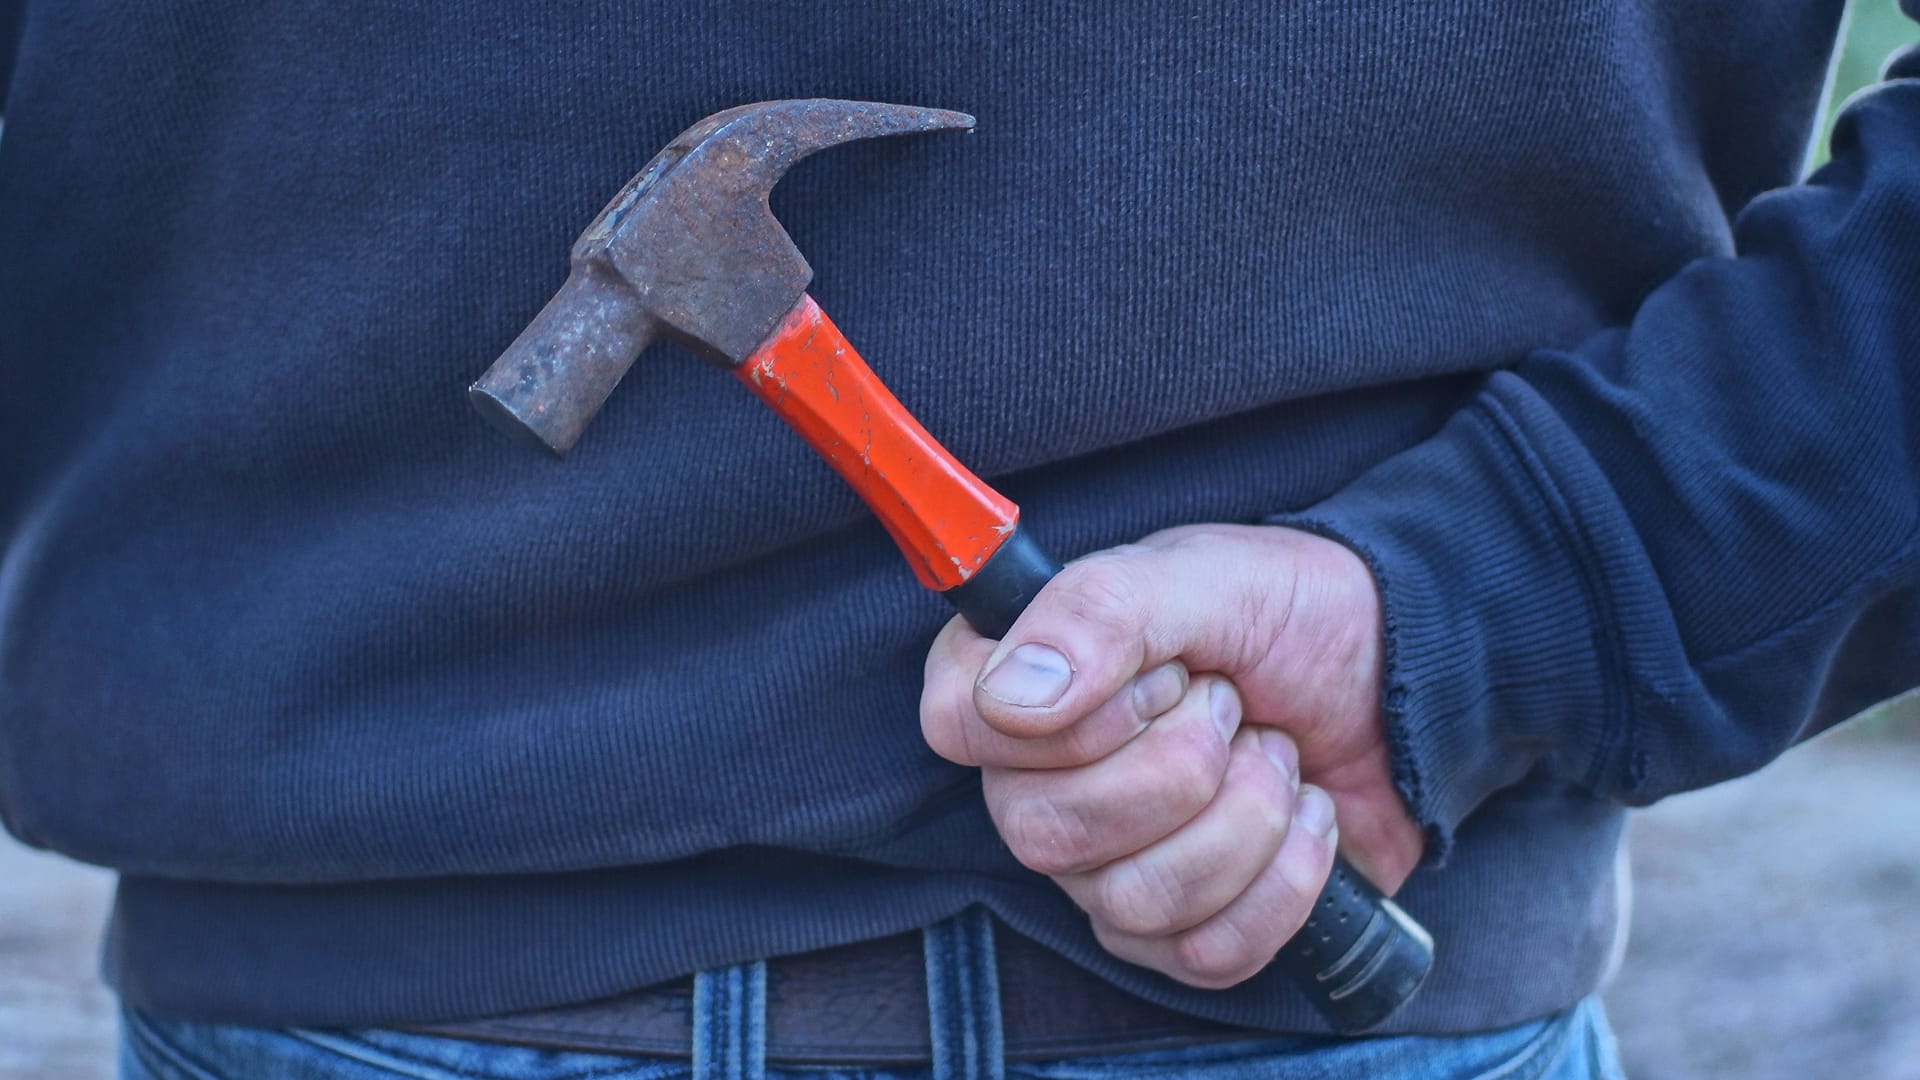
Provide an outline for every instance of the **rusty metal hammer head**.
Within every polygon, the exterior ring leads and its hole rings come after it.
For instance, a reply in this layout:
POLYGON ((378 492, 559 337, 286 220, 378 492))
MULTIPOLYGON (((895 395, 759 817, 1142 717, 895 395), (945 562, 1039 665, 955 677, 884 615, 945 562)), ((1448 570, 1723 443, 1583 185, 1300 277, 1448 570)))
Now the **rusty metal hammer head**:
POLYGON ((865 102, 808 99, 764 102, 715 113, 679 135, 630 181, 578 238, 572 250, 570 276, 540 313, 469 391, 477 408, 510 432, 558 455, 568 451, 640 352, 660 336, 675 341, 708 361, 729 369, 743 362, 800 300, 813 271, 767 207, 770 189, 794 163, 824 148, 866 138, 973 127, 973 117, 950 111, 865 102))

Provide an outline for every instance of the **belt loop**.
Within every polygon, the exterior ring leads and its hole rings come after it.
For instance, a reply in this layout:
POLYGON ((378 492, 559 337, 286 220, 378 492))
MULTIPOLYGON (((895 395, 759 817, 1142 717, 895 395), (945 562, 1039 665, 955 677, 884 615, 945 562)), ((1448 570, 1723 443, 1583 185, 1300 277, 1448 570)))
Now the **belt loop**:
POLYGON ((923 931, 932 1055, 932 1080, 1003 1080, 1005 1070, 1000 1000, 991 916, 983 906, 976 905, 923 931))
POLYGON ((766 967, 763 960, 695 974, 692 1008, 692 1080, 764 1080, 766 1073, 766 967))

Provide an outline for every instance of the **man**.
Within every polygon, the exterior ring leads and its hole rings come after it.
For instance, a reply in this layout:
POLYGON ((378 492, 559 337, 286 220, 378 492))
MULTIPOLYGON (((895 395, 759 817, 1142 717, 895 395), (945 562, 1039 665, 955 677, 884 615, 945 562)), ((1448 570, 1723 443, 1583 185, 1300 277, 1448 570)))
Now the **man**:
POLYGON ((129 1075, 575 1075, 587 1070, 745 1075, 811 1064, 998 1076, 1009 1058, 1150 1075, 1601 1075, 1611 1067, 1593 993, 1624 933, 1616 865, 1623 808, 1741 773, 1920 673, 1919 421, 1920 89, 1911 57, 1841 122, 1832 166, 1792 188, 1841 4, 1426 4, 1006 9, 846 4, 723 13, 629 6, 115 4, 26 3, 0 142, 0 461, 0 806, 19 837, 121 870, 107 974, 127 1004, 129 1075), (893 100, 975 112, 977 135, 848 147, 802 168, 774 196, 830 310, 928 427, 1019 501, 1044 542, 1077 561, 997 645, 943 620, 850 493, 751 400, 685 357, 647 357, 564 469, 507 444, 468 413, 460 392, 547 297, 580 225, 673 132, 725 105, 797 95, 893 100), (1435 933, 1437 971, 1376 1041, 1337 1041, 1267 961, 1307 915, 1336 845, 1435 933))

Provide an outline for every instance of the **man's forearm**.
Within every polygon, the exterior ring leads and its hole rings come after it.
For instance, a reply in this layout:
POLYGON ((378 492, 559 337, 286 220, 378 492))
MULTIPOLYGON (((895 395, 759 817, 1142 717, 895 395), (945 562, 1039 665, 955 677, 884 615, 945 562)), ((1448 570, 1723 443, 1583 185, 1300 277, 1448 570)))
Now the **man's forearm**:
POLYGON ((1699 260, 1649 296, 1629 326, 1602 333, 1572 351, 1541 352, 1490 379, 1476 401, 1434 438, 1386 462, 1295 522, 1346 540, 1365 554, 1382 584, 1388 620, 1387 720, 1401 787, 1421 822, 1440 840, 1487 795, 1542 762, 1572 783, 1635 804, 1753 770, 1802 736, 1920 678, 1920 532, 1920 217, 1920 57, 1909 55, 1891 67, 1892 82, 1849 109, 1836 132, 1834 161, 1804 185, 1757 198, 1736 221, 1736 257, 1699 260))

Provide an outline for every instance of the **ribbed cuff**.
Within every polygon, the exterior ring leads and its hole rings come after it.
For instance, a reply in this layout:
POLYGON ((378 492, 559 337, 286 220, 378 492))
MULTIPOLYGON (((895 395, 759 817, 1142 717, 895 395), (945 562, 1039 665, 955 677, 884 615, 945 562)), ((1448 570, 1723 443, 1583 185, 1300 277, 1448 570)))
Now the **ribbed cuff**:
POLYGON ((1581 543, 1571 509, 1500 405, 1486 398, 1452 419, 1436 436, 1378 465, 1335 496, 1299 514, 1274 517, 1271 522, 1324 535, 1351 547, 1371 566, 1385 606, 1384 721, 1399 790, 1428 836, 1428 862, 1444 861, 1456 826, 1486 798, 1543 762, 1575 782, 1589 782, 1625 726, 1608 673, 1619 669, 1600 612, 1601 583, 1581 543))

